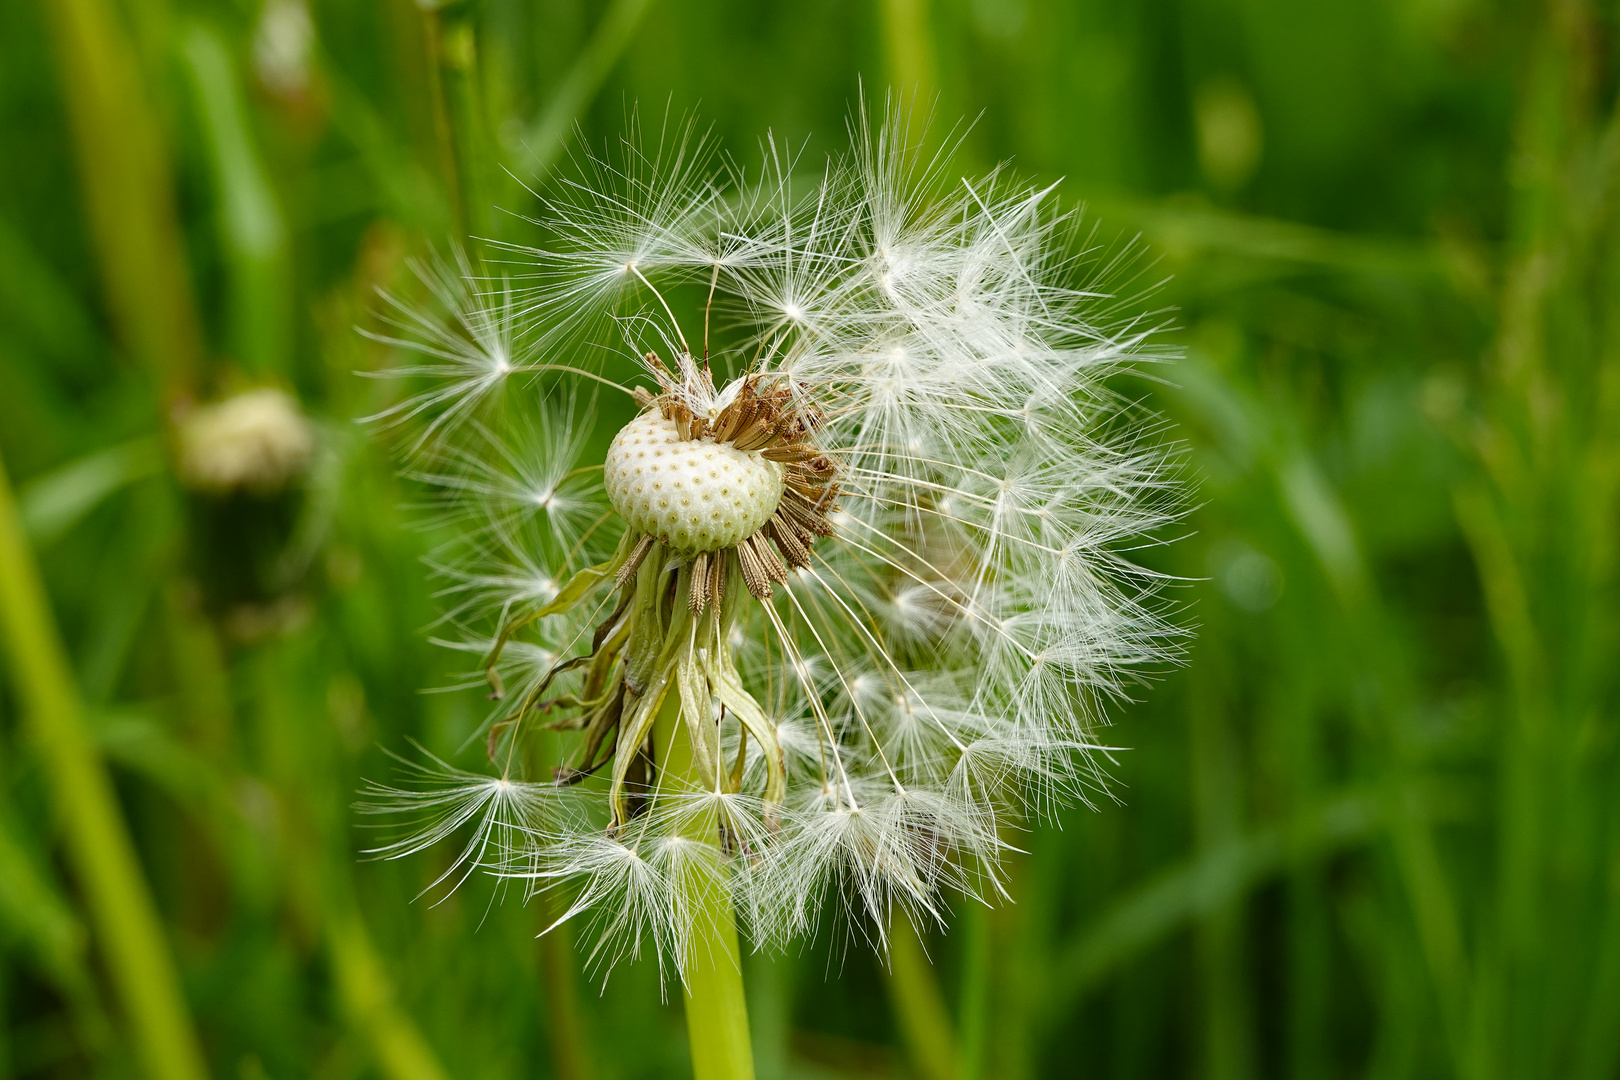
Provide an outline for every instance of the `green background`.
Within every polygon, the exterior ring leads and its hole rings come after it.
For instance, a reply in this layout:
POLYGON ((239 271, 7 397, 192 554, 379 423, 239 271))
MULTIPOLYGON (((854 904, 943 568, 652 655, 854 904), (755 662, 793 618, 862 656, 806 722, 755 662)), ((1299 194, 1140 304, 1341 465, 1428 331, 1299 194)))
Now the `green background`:
MULTIPOLYGON (((1165 415, 1184 446, 1190 514, 1142 560, 1186 579, 1169 592, 1195 639, 1114 713, 1116 800, 1067 810, 1027 834, 1009 867, 1014 906, 958 906, 952 929, 923 942, 934 964, 882 968, 858 934, 828 932, 798 955, 746 961, 761 1077, 1613 1077, 1620 1073, 1620 818, 1616 547, 1620 446, 1620 142, 1613 5, 1565 0, 1023 0, 472 2, 427 9, 405 1, 12 0, 0 9, 0 446, 82 703, 31 719, 19 689, 56 631, 38 620, 10 638, 0 738, 0 1076, 139 1076, 134 1001, 118 966, 74 841, 74 789, 50 766, 51 724, 83 722, 79 761, 106 761, 213 1077, 628 1078, 687 1074, 679 994, 646 959, 591 981, 566 932, 535 940, 550 911, 477 880, 443 903, 413 899, 455 851, 375 864, 352 804, 363 779, 393 775, 386 749, 452 754, 482 713, 476 695, 423 695, 456 676, 456 658, 426 643, 434 608, 420 556, 430 545, 384 447, 354 422, 398 390, 355 375, 393 362, 353 328, 376 325, 376 287, 413 290, 407 260, 460 235, 522 239, 526 181, 560 160, 575 122, 595 144, 622 131, 627 113, 697 112, 745 165, 767 129, 806 148, 806 162, 840 147, 857 95, 913 86, 944 130, 973 117, 957 160, 972 172, 1006 161, 1096 223, 1099 243, 1140 248, 1116 283, 1124 300, 1159 312, 1186 359, 1119 386, 1165 415), (176 405, 266 382, 293 390, 321 425, 323 452, 304 490, 275 499, 190 496, 169 475, 165 429, 176 405)), ((188 1078, 184 1050, 145 1059, 188 1078)))

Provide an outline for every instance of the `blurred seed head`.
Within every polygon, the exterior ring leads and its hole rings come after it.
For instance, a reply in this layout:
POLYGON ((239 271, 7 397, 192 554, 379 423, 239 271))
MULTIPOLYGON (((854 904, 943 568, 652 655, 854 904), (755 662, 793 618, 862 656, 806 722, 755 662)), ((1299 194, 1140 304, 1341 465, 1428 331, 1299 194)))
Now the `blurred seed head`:
POLYGON ((315 429, 290 395, 278 389, 265 387, 242 392, 220 401, 193 409, 185 415, 178 426, 179 472, 183 482, 197 490, 219 493, 234 491, 268 494, 280 491, 305 474, 313 458, 317 442, 315 429))
POLYGON ((266 0, 252 40, 252 55, 254 68, 262 84, 273 93, 283 98, 299 98, 311 88, 314 26, 304 0, 266 0))

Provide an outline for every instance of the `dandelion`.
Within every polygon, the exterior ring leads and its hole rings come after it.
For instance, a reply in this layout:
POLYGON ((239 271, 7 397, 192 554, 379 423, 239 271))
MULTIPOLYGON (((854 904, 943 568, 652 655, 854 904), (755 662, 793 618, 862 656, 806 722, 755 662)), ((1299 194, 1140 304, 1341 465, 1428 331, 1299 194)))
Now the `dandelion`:
POLYGON ((190 488, 221 493, 240 490, 266 495, 281 490, 306 472, 316 451, 316 431, 292 397, 277 388, 263 387, 244 391, 223 400, 191 409, 178 424, 179 472, 190 488))
POLYGON ((442 789, 374 792, 423 822, 381 853, 408 854, 470 823, 475 831, 447 875, 477 867, 532 888, 571 888, 569 914, 595 920, 598 964, 650 951, 682 978, 699 1077, 749 1075, 736 962, 738 928, 756 945, 779 943, 813 928, 827 910, 856 919, 881 945, 892 918, 942 919, 942 895, 995 893, 1007 829, 1031 813, 1102 787, 1101 707, 1173 640, 1153 603, 1158 580, 1129 561, 1126 548, 1170 519, 1167 461, 1150 425, 1106 388, 1109 375, 1160 356, 1146 318, 1120 318, 1115 298, 1074 281, 1087 264, 1050 190, 1021 187, 1003 174, 949 183, 944 156, 925 160, 903 144, 904 121, 879 125, 856 124, 853 152, 804 183, 795 156, 768 139, 759 175, 720 165, 688 127, 658 140, 632 136, 543 203, 548 245, 509 250, 522 271, 508 279, 476 271, 463 255, 421 273, 439 309, 420 311, 393 297, 396 345, 424 357, 401 370, 436 381, 386 415, 421 428, 409 442, 413 475, 437 488, 462 540, 434 557, 461 647, 478 654, 496 706, 484 734, 494 779, 439 770, 442 789), (632 396, 634 412, 597 462, 583 462, 590 424, 578 402, 610 385, 632 396), (633 386, 619 386, 605 374, 614 355, 630 359, 633 386), (537 746, 564 748, 536 771, 537 746))
POLYGON ((283 99, 297 100, 309 92, 312 81, 312 55, 315 43, 314 25, 304 0, 267 0, 261 10, 252 41, 252 58, 255 71, 266 88, 283 99))

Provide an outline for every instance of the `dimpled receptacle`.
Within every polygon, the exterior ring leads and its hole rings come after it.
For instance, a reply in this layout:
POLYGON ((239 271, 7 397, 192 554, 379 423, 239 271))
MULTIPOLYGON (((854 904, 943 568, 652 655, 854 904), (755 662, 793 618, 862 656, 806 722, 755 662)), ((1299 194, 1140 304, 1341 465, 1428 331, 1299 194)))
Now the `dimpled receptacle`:
POLYGON ((683 440, 673 422, 652 411, 628 423, 615 437, 604 463, 604 481, 610 503, 634 531, 660 538, 677 551, 693 554, 731 548, 761 528, 776 510, 784 493, 784 468, 755 452, 707 439, 683 440))

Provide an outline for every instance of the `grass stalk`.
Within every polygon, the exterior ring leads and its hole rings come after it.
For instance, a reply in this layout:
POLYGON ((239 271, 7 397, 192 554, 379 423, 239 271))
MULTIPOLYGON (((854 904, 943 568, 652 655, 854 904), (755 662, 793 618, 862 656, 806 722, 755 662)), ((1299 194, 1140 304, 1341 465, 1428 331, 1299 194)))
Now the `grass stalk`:
POLYGON ((630 43, 652 0, 615 0, 603 14, 589 40, 563 79, 553 91, 543 112, 524 134, 518 146, 509 148, 515 174, 525 180, 543 175, 555 163, 565 147, 570 130, 594 98, 611 70, 630 43))
POLYGON ((8 480, 0 461, 0 611, 10 663, 49 782, 55 807, 66 835, 69 854, 87 898, 96 932, 134 1037, 138 1057, 147 1076, 163 1080, 202 1080, 207 1071, 184 1001, 175 967, 106 768, 84 719, 81 702, 36 565, 26 543, 8 480))
POLYGON ((923 1080, 956 1080, 958 1073, 957 1039, 945 1001, 918 933, 911 920, 902 913, 891 919, 889 939, 889 967, 886 982, 896 1021, 914 1069, 923 1080))
MULTIPOLYGON (((34 961, 41 973, 65 1000, 71 1012, 76 1034, 95 1055, 107 1050, 110 1033, 89 959, 89 936, 67 898, 59 890, 42 858, 26 842, 5 796, 0 796, 0 924, 34 961)), ((0 1067, 0 1076, 12 1075, 0 1067)))
MULTIPOLYGON (((714 859, 694 858, 682 884, 691 925, 682 960, 682 979, 694 1080, 754 1080, 754 1067, 734 910, 716 855, 714 859)), ((680 714, 680 697, 671 690, 656 721, 654 738, 662 773, 676 790, 702 790, 702 782, 680 714)), ((717 845, 717 829, 700 820, 691 825, 690 840, 717 845)))
POLYGON ((428 104, 432 119, 434 152, 458 236, 464 241, 469 237, 469 225, 466 213, 466 197, 455 146, 440 60, 443 50, 444 22, 436 5, 421 8, 421 23, 426 54, 424 58, 428 104))
POLYGON ((490 238, 492 229, 492 194, 489 174, 494 155, 479 68, 478 38, 473 14, 467 10, 435 10, 429 14, 435 76, 436 112, 442 118, 454 180, 454 190, 460 201, 458 212, 468 238, 490 238))
MULTIPOLYGON (((560 1080, 589 1080, 596 1072, 591 1059, 586 1016, 578 991, 579 960, 574 943, 574 923, 563 920, 569 905, 557 889, 541 889, 537 898, 542 931, 538 939, 538 962, 542 988, 542 1005, 553 1074, 560 1080)), ((549 763, 560 760, 563 751, 557 733, 546 732, 536 743, 531 761, 537 775, 544 775, 549 763)))
POLYGON ((379 1071, 391 1080, 446 1080, 447 1076, 429 1043, 396 1003, 391 981, 356 909, 350 904, 339 905, 328 898, 322 916, 325 926, 327 947, 336 984, 351 1024, 363 1034, 379 1064, 379 1071))
POLYGON ((292 307, 289 239, 271 182, 259 154, 239 76, 226 41, 219 32, 198 21, 183 32, 181 53, 194 90, 195 106, 207 144, 218 204, 218 231, 229 269, 230 343, 236 359, 260 377, 285 371, 292 351, 292 307))
MULTIPOLYGON (((1204 1074, 1214 1080, 1230 1080, 1255 1075, 1251 994, 1243 963, 1248 950, 1243 896, 1212 907, 1204 913, 1197 931, 1202 984, 1204 1074)), ((1194 668, 1190 685, 1189 733, 1195 834, 1202 852, 1220 849, 1242 835, 1242 777, 1232 734, 1225 715, 1224 689, 1210 663, 1194 668)))
POLYGON ((748 989, 756 1068, 762 1080, 786 1080, 790 1072, 793 1001, 792 997, 794 960, 789 954, 771 955, 755 952, 746 959, 745 983, 748 989))
POLYGON ((989 1074, 1000 1080, 1033 1080, 1035 1073, 1034 1055, 1037 1026, 1041 1018, 1037 1000, 1048 986, 1052 910, 1060 898, 1061 886, 1051 870, 1050 843, 1040 832, 1031 831, 1028 852, 1016 849, 1003 856, 1006 892, 1014 902, 1001 904, 991 914, 991 965, 990 1038, 985 1057, 989 1074))
POLYGON ((101 0, 54 0, 44 4, 54 39, 62 93, 72 132, 86 214, 108 301, 126 348, 147 366, 169 400, 186 396, 201 364, 204 350, 160 129, 136 69, 134 54, 110 7, 101 0))
POLYGON ((983 904, 967 897, 963 902, 964 909, 958 926, 961 937, 962 961, 959 991, 960 1080, 981 1080, 987 1073, 991 1020, 991 984, 993 976, 992 911, 983 904))
POLYGON ((269 642, 243 661, 252 700, 258 708, 260 738, 257 751, 279 803, 290 850, 309 853, 310 857, 294 860, 285 877, 288 896, 312 928, 319 928, 338 1003, 350 1028, 361 1037, 375 1061, 377 1073, 389 1080, 447 1080, 448 1074, 428 1040, 397 997, 387 958, 373 940, 355 890, 350 852, 339 815, 312 795, 332 788, 341 766, 333 733, 314 706, 300 691, 320 682, 307 676, 318 669, 311 643, 269 642))
POLYGON ((557 923, 567 909, 555 890, 543 890, 539 897, 544 926, 550 928, 539 938, 539 962, 545 995, 544 999, 552 1069, 558 1080, 588 1080, 593 1073, 588 1055, 581 1009, 575 986, 577 960, 571 937, 572 923, 557 923))
POLYGON ((935 88, 935 68, 929 24, 928 0, 884 0, 881 6, 882 22, 887 66, 893 86, 903 94, 911 95, 925 107, 935 88))

